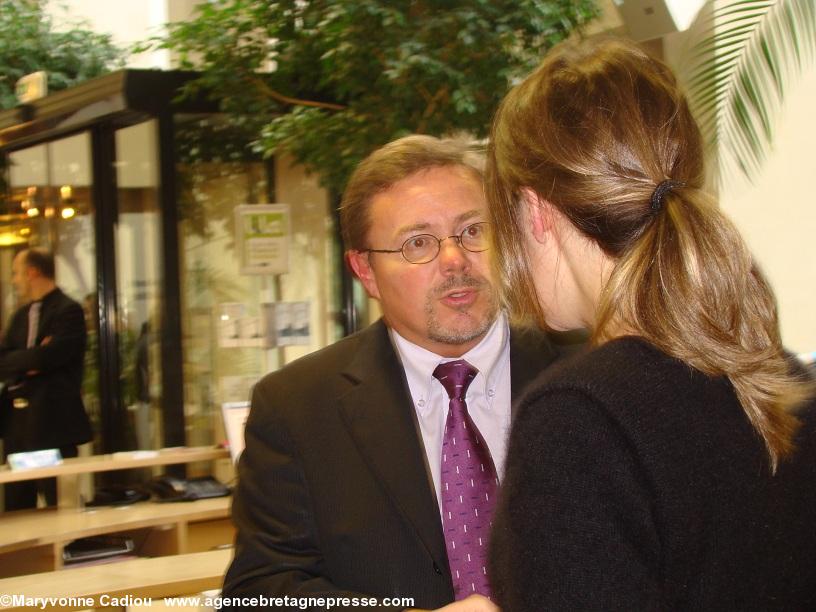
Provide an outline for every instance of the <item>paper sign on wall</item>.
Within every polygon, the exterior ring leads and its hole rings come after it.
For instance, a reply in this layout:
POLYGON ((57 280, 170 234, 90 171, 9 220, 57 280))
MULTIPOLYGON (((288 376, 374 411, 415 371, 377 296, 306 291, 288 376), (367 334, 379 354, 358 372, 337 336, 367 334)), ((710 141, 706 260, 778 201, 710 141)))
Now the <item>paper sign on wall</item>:
POLYGON ((308 301, 298 301, 296 302, 282 302, 263 304, 265 325, 268 347, 277 347, 311 344, 310 316, 312 304, 308 301))
POLYGON ((287 204, 241 205, 236 207, 236 242, 241 258, 241 274, 281 274, 289 271, 290 210, 287 204))

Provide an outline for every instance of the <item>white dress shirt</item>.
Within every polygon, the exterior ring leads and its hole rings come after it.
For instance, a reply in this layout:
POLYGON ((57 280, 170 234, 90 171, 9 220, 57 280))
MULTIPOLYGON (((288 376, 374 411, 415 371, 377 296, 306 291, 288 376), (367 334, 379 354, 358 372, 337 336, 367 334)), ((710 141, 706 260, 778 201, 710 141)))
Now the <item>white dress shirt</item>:
MULTIPOLYGON (((473 348, 458 359, 464 359, 479 371, 468 388, 466 398, 468 413, 488 445, 500 480, 503 476, 508 437, 511 421, 511 393, 509 327, 505 314, 501 313, 480 342, 473 348)), ((389 327, 390 337, 404 369, 417 416, 428 463, 440 509, 441 505, 441 453, 445 423, 449 407, 449 398, 442 384, 432 376, 437 364, 457 360, 452 358, 444 358, 410 342, 389 327)))

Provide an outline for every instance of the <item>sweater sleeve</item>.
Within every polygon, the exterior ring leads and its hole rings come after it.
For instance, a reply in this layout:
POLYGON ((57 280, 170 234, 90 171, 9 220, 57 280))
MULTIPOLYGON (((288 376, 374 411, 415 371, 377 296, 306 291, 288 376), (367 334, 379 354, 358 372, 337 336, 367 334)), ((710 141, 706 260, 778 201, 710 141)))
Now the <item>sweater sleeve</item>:
POLYGON ((532 396, 520 407, 511 436, 506 471, 492 536, 491 578, 498 605, 506 612, 567 610, 664 609, 659 586, 659 536, 653 515, 651 490, 633 447, 618 425, 608 417, 603 408, 582 391, 560 389, 532 396))

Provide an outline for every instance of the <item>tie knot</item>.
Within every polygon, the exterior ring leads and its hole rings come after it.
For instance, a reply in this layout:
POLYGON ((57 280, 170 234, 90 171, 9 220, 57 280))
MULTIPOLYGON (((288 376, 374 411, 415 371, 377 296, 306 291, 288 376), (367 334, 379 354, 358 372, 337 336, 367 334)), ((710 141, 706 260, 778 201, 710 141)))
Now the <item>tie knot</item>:
POLYGON ((439 364, 433 372, 433 376, 439 380, 446 390, 450 400, 456 399, 461 400, 465 398, 468 387, 479 371, 465 360, 458 360, 439 364))

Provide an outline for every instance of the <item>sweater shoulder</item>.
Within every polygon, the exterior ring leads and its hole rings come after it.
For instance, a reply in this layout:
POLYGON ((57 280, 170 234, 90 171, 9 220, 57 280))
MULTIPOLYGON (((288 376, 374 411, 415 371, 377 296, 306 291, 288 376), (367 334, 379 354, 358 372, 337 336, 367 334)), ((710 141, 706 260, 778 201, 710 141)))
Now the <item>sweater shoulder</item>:
POLYGON ((731 428, 750 438, 753 434, 731 384, 726 377, 710 377, 679 360, 664 353, 644 340, 625 336, 578 355, 543 373, 530 388, 522 403, 522 408, 549 415, 563 410, 565 396, 573 398, 568 405, 584 405, 625 431, 628 438, 641 438, 662 432, 659 437, 678 435, 682 432, 707 432, 731 428))
POLYGON ((562 362, 556 367, 543 373, 531 387, 531 394, 574 389, 597 399, 619 395, 630 396, 634 395, 641 396, 643 388, 659 386, 671 380, 691 380, 705 376, 684 363, 667 355, 643 340, 633 337, 623 337, 609 342, 599 347, 581 352, 562 362))

